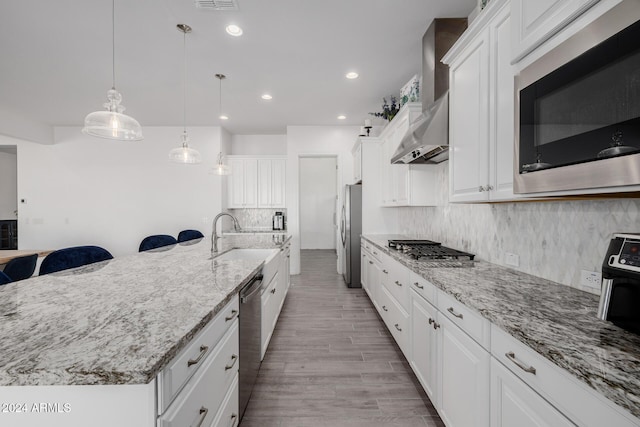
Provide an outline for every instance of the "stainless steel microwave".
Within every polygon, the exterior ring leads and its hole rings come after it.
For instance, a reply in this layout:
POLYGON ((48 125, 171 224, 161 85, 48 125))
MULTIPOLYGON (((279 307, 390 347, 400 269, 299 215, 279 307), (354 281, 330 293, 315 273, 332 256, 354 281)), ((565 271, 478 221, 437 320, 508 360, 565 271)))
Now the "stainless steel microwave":
POLYGON ((514 167, 514 192, 524 194, 586 189, 602 189, 603 193, 616 191, 615 187, 640 185, 640 0, 625 0, 522 70, 516 78, 516 99, 514 167))

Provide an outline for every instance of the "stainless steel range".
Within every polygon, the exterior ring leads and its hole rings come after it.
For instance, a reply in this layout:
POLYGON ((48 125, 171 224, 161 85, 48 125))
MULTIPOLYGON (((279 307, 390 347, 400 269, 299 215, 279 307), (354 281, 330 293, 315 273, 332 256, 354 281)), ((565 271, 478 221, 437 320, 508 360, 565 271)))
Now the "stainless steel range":
POLYGON ((389 240, 388 243, 389 248, 395 249, 404 253, 416 260, 427 261, 473 261, 476 255, 443 246, 438 242, 427 240, 389 240))

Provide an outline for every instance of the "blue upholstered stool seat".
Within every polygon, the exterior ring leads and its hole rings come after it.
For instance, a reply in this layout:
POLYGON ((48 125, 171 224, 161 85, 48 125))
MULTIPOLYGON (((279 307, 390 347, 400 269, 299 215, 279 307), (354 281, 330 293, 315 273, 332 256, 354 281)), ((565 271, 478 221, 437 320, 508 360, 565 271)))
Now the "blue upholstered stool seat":
POLYGON ((3 271, 6 275, 10 277, 12 281, 18 281, 26 279, 32 276, 35 270, 38 256, 37 254, 33 254, 12 259, 6 265, 3 271))
POLYGON ((98 262, 112 259, 113 257, 106 249, 96 246, 78 246, 57 250, 48 255, 43 261, 40 267, 39 274, 42 275, 73 268, 75 268, 98 262))
POLYGON ((152 235, 144 238, 140 244, 139 248, 139 252, 141 252, 163 247, 177 244, 177 240, 173 236, 167 235, 152 235))
POLYGON ((2 285, 7 284, 12 282, 11 278, 4 273, 5 272, 0 271, 0 285, 2 285))
POLYGON ((196 230, 187 229, 180 232, 177 239, 179 243, 181 243, 187 241, 203 238, 204 236, 200 231, 196 230))

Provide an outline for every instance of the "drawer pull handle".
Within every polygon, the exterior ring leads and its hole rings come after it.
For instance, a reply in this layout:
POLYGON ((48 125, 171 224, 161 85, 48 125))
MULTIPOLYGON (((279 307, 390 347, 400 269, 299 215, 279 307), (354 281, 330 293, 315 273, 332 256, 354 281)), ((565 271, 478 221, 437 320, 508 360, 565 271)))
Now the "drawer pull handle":
POLYGON ((383 268, 383 273, 388 274, 388 271, 384 269, 383 268))
POLYGON ((230 426, 232 427, 236 425, 237 418, 238 418, 237 414, 233 413, 231 415, 231 422, 230 426))
POLYGON ((430 325, 433 325, 434 330, 438 330, 436 329, 440 328, 440 324, 437 323, 434 319, 430 318, 429 317, 429 321, 428 321, 430 325))
POLYGON ((202 425, 208 414, 208 408, 202 407, 201 407, 199 411, 200 416, 197 424, 194 425, 197 427, 203 426, 202 425))
POLYGON ((452 306, 447 309, 447 310, 454 316, 458 318, 463 319, 463 314, 459 313, 456 313, 452 306))
POLYGON ((385 312, 389 310, 386 308, 387 307, 383 305, 382 308, 385 312))
POLYGON ((417 282, 414 283, 414 284, 417 288, 421 289, 425 289, 423 288, 425 287, 417 282))
POLYGON ((276 290, 276 288, 273 288, 270 292, 273 294, 275 294, 276 290))
POLYGON ((371 261, 369 261, 369 264, 373 264, 373 262, 371 261))
POLYGON ((399 326, 399 324, 396 324, 394 325, 395 327, 398 331, 402 331, 402 330, 399 326))
POLYGON ((517 360, 514 352, 509 352, 505 353, 506 357, 521 369, 526 372, 531 374, 536 375, 536 369, 532 366, 526 366, 521 362, 517 360))
POLYGON ((232 320, 237 317, 237 315, 238 311, 234 309, 234 310, 231 311, 231 315, 227 317, 225 317, 225 322, 232 320))
POLYGON ((189 359, 187 363, 189 367, 198 363, 199 363, 206 353, 210 347, 202 345, 200 348, 200 353, 196 359, 189 359))
POLYGON ((232 361, 231 365, 226 365, 225 367, 225 371, 226 371, 233 368, 238 358, 238 356, 234 354, 231 357, 232 361))
POLYGON ((402 286, 402 283, 398 282, 400 281, 395 281, 395 284, 400 287, 402 286))

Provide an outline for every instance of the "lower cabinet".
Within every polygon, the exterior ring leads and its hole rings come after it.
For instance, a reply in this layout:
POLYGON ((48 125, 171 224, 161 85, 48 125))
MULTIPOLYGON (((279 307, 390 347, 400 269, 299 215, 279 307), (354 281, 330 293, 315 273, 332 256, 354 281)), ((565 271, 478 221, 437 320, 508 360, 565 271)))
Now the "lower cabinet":
POLYGON ((490 354, 483 348, 444 316, 438 315, 438 322, 441 326, 441 361, 440 378, 441 391, 439 412, 445 424, 451 427, 472 427, 489 426, 490 380, 490 354))
POLYGON ((495 359, 491 359, 491 427, 509 427, 513 426, 524 427, 571 427, 576 426, 532 389, 495 359))
POLYGON ((439 387, 438 379, 439 365, 438 340, 439 336, 436 329, 440 327, 436 321, 437 317, 437 309, 432 305, 420 296, 413 290, 411 290, 411 311, 410 334, 411 351, 410 364, 419 381, 432 403, 437 407, 439 406, 439 395, 438 391, 439 387))
POLYGON ((290 286, 290 276, 289 272, 290 260, 290 243, 283 247, 279 255, 280 256, 279 267, 278 271, 270 278, 266 278, 269 282, 262 292, 261 298, 262 308, 261 331, 261 358, 263 360, 270 341, 290 286))

